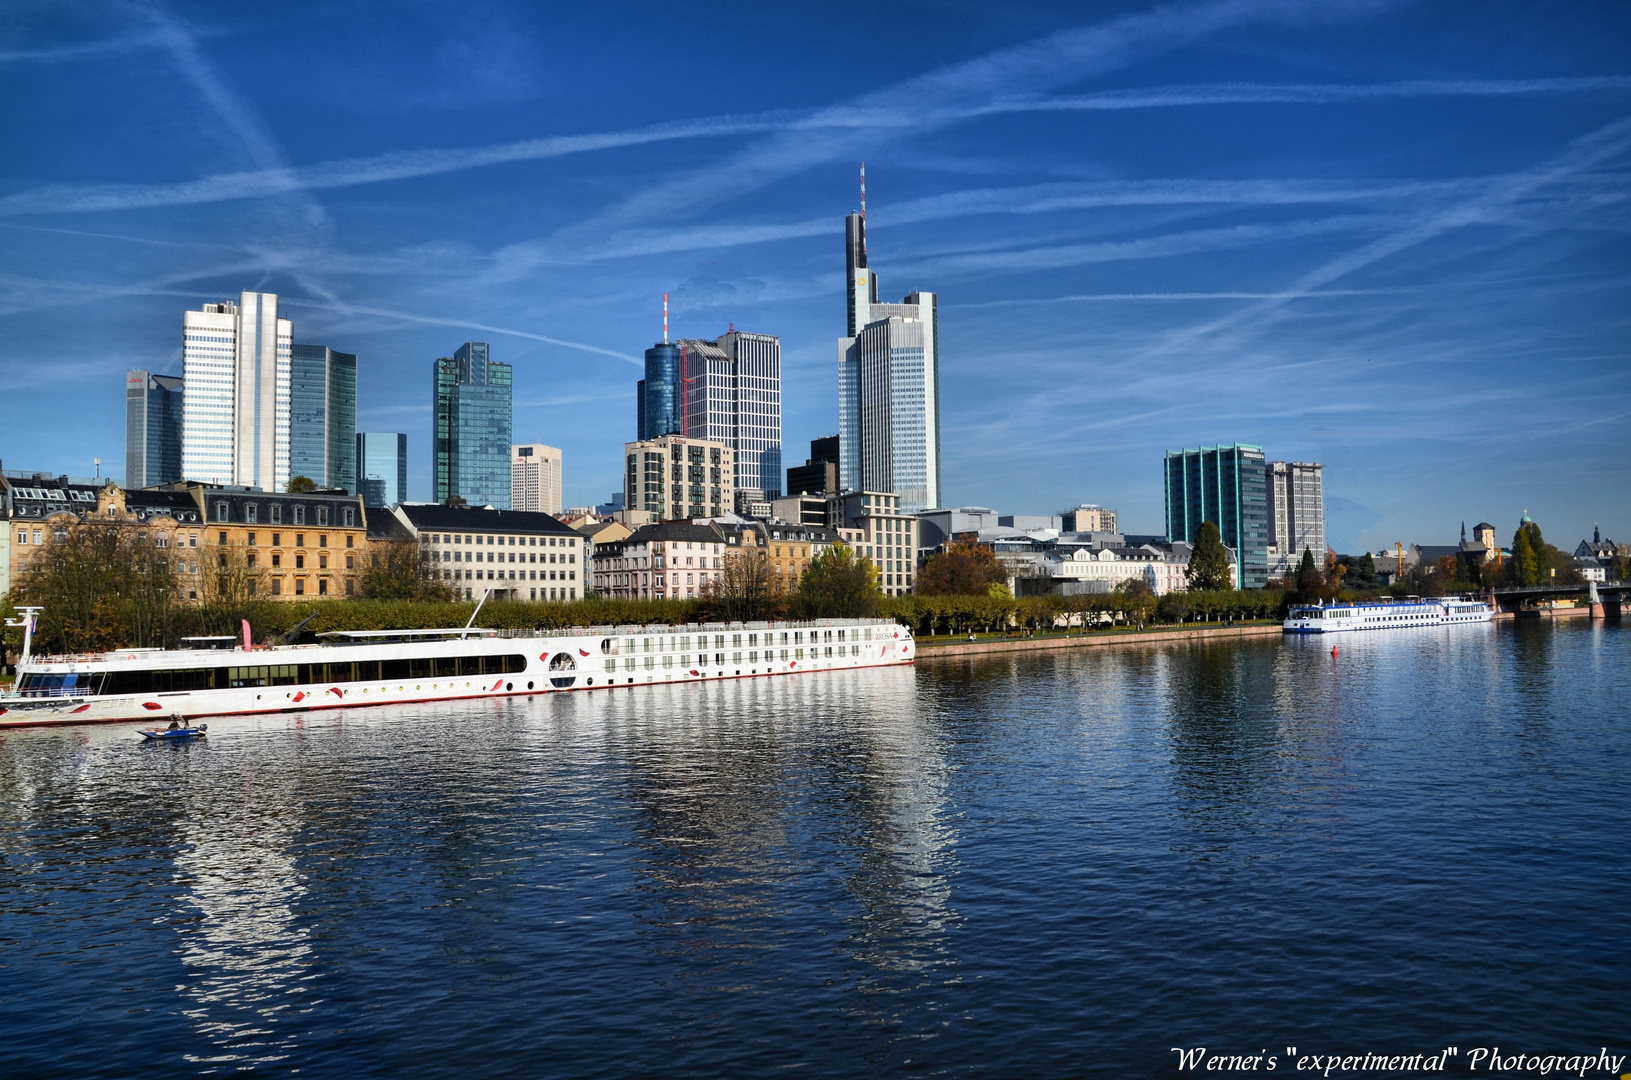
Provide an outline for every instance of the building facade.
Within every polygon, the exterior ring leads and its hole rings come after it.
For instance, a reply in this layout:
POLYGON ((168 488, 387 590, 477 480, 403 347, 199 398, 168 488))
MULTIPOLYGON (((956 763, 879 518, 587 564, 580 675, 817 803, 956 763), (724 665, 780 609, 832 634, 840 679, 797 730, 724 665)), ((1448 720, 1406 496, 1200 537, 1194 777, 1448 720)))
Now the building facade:
POLYGON ((787 496, 836 494, 839 490, 840 456, 840 438, 837 434, 810 441, 810 456, 802 466, 792 466, 787 469, 787 485, 786 492, 787 496))
POLYGON ((865 491, 846 493, 839 498, 842 508, 842 528, 849 531, 846 540, 855 544, 858 556, 869 559, 878 570, 880 587, 887 596, 905 595, 911 592, 916 578, 919 539, 916 516, 904 510, 902 496, 893 492, 865 491))
POLYGON ((1095 504, 1081 504, 1073 509, 1062 511, 1059 516, 1061 532, 1097 532, 1114 533, 1118 532, 1118 516, 1116 511, 1103 508, 1095 504))
POLYGON ((1167 452, 1164 464, 1164 478, 1167 538, 1193 545, 1205 520, 1218 524, 1223 544, 1233 549, 1237 557, 1236 588, 1265 588, 1268 578, 1268 521, 1266 460, 1260 447, 1240 443, 1167 452))
POLYGON ((1311 552, 1317 566, 1324 568, 1327 549, 1322 481, 1322 464, 1296 462, 1269 462, 1266 467, 1268 538, 1268 576, 1282 578, 1295 574, 1305 550, 1311 552))
POLYGON ((146 371, 129 371, 126 383, 126 455, 125 484, 127 488, 138 488, 174 482, 182 478, 182 431, 184 404, 184 378, 153 374, 146 371))
POLYGON ((878 280, 866 261, 864 215, 851 214, 846 220, 846 271, 848 302, 848 334, 838 341, 840 487, 847 491, 888 491, 900 494, 903 509, 911 513, 941 505, 937 297, 931 292, 911 292, 898 304, 878 304, 878 280))
POLYGON ((625 444, 623 510, 648 512, 658 521, 718 517, 733 510, 735 503, 735 464, 733 448, 725 442, 677 436, 665 436, 654 440, 625 444))
POLYGON ((370 433, 358 432, 356 436, 355 458, 358 475, 357 490, 363 497, 365 506, 372 508, 390 507, 407 500, 407 477, 408 465, 406 433, 370 433))
POLYGON ((510 365, 490 360, 487 343, 469 342, 460 347, 453 357, 437 359, 434 366, 433 414, 433 471, 435 500, 441 504, 456 496, 472 505, 508 509, 510 505, 510 449, 512 445, 512 373, 510 365))
POLYGON ((262 490, 282 490, 289 478, 292 323, 278 316, 278 296, 269 293, 243 292, 237 302, 212 303, 184 313, 183 378, 188 390, 184 397, 182 472, 185 478, 205 483, 245 486, 262 490))
POLYGON ((461 599, 480 599, 489 591, 494 599, 563 601, 582 598, 588 582, 587 542, 581 535, 549 514, 494 509, 409 503, 396 505, 391 511, 414 538, 436 577, 450 585, 461 599))
POLYGON ((511 447, 511 508, 518 511, 537 512, 558 515, 562 512, 562 454, 561 449, 540 444, 524 444, 511 447))
POLYGON ((696 597, 717 584, 723 572, 726 553, 726 535, 714 524, 696 524, 680 521, 669 521, 641 526, 625 538, 596 544, 593 571, 594 590, 599 596, 623 599, 642 599, 696 597))
POLYGON ((343 490, 349 493, 358 493, 356 422, 357 392, 357 365, 355 355, 337 352, 325 346, 291 345, 290 412, 290 475, 310 478, 320 486, 343 490))
POLYGON ((645 352, 645 378, 639 382, 637 390, 637 441, 646 441, 667 435, 684 433, 684 381, 682 373, 682 356, 680 344, 664 340, 645 352))

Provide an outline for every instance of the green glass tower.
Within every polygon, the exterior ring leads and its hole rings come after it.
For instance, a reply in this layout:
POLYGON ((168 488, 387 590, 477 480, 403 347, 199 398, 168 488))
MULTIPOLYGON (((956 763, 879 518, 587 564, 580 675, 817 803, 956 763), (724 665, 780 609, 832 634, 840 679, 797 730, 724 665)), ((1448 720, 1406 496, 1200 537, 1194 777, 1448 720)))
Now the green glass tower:
POLYGON ((323 486, 357 492, 356 442, 357 369, 355 355, 337 352, 324 346, 292 344, 291 349, 290 380, 290 476, 305 476, 323 486))
POLYGON ((508 365, 490 360, 487 343, 469 342, 460 347, 451 358, 440 358, 434 363, 433 436, 433 468, 435 499, 440 504, 456 496, 475 507, 487 505, 506 510, 510 508, 510 451, 512 439, 512 368, 508 365))
POLYGON ((1237 588, 1264 588, 1268 579, 1268 520, 1266 459, 1261 448, 1243 443, 1167 452, 1164 465, 1166 528, 1169 541, 1194 543, 1204 520, 1217 523, 1224 544, 1235 550, 1237 562, 1237 588))

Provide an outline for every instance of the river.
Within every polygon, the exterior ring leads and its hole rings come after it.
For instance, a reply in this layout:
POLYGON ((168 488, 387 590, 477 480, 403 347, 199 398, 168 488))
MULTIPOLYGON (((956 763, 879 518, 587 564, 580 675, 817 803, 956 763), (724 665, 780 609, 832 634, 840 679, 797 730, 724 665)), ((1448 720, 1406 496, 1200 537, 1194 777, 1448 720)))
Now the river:
POLYGON ((0 1075, 63 1078, 252 1074, 352 1077, 727 1075, 1178 1075, 1175 1047, 1274 1057, 1332 1053, 1543 1052, 1626 1051, 1631 923, 1631 636, 1616 623, 1398 630, 1331 641, 1256 639, 930 661, 906 668, 214 722, 206 742, 148 746, 125 725, 0 733, 0 1075))

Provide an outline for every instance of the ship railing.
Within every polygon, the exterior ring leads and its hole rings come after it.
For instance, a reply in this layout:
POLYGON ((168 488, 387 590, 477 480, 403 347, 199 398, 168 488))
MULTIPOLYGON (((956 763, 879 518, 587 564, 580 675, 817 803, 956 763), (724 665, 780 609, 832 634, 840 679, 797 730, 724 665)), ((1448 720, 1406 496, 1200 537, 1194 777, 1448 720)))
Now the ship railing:
POLYGON ((90 687, 76 687, 69 688, 60 687, 38 688, 27 688, 15 691, 16 695, 23 698, 76 698, 90 696, 92 692, 90 687))

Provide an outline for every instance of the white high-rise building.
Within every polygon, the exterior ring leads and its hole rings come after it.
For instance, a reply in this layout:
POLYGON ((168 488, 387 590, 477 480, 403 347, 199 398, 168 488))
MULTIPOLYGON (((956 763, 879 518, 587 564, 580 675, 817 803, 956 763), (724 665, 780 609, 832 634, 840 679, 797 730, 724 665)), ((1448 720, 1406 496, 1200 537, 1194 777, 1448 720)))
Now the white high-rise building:
POLYGON ((183 401, 182 472, 185 479, 221 484, 242 485, 264 490, 282 490, 289 480, 292 322, 279 318, 276 294, 243 292, 238 303, 227 302, 204 304, 201 310, 184 312, 183 380, 194 379, 197 389, 183 401))
POLYGON ((938 327, 936 294, 914 291, 897 304, 878 303, 878 279, 866 262, 864 211, 846 218, 848 335, 838 340, 840 451, 840 486, 848 491, 892 492, 901 496, 900 509, 907 514, 941 506, 938 392, 938 327))
POLYGON ((1271 462, 1267 464, 1268 576, 1284 578, 1295 574, 1305 549, 1312 553, 1317 567, 1323 569, 1327 550, 1323 497, 1321 464, 1293 462, 1271 462))
POLYGON ((680 432, 685 437, 718 442, 732 448, 735 464, 731 487, 758 502, 779 497, 782 485, 780 337, 732 330, 714 341, 685 339, 674 343, 678 353, 680 432))
POLYGON ((511 462, 511 509, 517 511, 539 512, 555 515, 562 513, 562 454, 561 449, 541 444, 512 445, 511 462))

